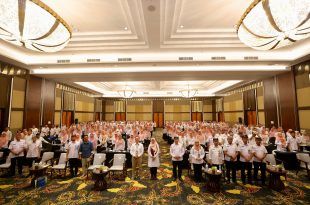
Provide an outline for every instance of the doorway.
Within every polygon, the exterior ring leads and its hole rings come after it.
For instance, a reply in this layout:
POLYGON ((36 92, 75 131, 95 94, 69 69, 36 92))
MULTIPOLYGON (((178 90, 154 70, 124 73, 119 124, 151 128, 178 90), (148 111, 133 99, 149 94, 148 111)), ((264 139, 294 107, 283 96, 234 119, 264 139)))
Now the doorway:
POLYGON ((74 121, 74 116, 73 111, 63 111, 62 114, 62 125, 66 125, 66 127, 70 127, 72 125, 74 121))
POLYGON ((222 112, 218 112, 218 122, 224 122, 225 121, 224 117, 224 113, 222 112))
POLYGON ((247 110, 246 112, 245 110, 245 116, 244 121, 245 125, 250 126, 255 126, 257 123, 256 118, 257 120, 256 111, 247 110))
POLYGON ((165 127, 164 126, 164 114, 160 112, 156 112, 158 113, 153 113, 153 120, 155 124, 156 122, 156 127, 161 128, 165 127))
POLYGON ((115 115, 115 121, 126 121, 126 113, 124 112, 116 112, 115 115))
POLYGON ((191 117, 191 121, 197 121, 201 122, 202 120, 202 113, 200 112, 192 112, 191 117))
POLYGON ((100 121, 100 112, 96 112, 95 115, 95 121, 100 121))

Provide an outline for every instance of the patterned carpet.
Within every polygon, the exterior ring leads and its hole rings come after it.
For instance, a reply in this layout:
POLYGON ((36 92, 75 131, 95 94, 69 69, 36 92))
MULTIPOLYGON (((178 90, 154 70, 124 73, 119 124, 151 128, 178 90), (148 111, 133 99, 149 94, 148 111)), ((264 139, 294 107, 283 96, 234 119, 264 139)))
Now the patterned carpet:
MULTIPOLYGON (((160 129, 154 133, 160 144, 161 150, 161 165, 158 175, 159 181, 153 181, 149 180, 149 171, 147 167, 147 156, 144 156, 143 163, 143 170, 141 180, 137 181, 133 181, 128 178, 124 180, 118 180, 108 181, 109 187, 108 191, 98 192, 92 190, 94 183, 92 180, 87 180, 80 178, 69 179, 71 178, 49 180, 47 185, 43 188, 33 188, 29 187, 30 179, 24 178, 0 178, 0 204, 59 204, 63 205, 86 204, 120 204, 124 205, 129 204, 196 204, 230 204, 228 205, 238 204, 309 204, 310 198, 310 182, 304 172, 300 172, 297 179, 295 173, 289 173, 285 183, 286 187, 285 191, 279 192, 273 191, 265 187, 250 185, 242 185, 239 181, 237 185, 232 184, 228 185, 223 183, 222 192, 214 194, 205 189, 205 183, 194 183, 187 175, 187 170, 183 170, 184 178, 184 182, 180 183, 173 182, 172 177, 172 171, 169 153, 169 148, 166 142, 162 141, 162 133, 160 129)), ((131 171, 127 172, 130 176, 131 171)))

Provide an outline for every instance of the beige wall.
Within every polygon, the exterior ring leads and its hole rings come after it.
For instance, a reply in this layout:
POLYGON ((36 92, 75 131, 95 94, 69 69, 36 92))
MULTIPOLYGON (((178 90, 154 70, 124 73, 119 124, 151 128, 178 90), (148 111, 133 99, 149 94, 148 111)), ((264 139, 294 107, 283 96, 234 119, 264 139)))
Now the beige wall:
POLYGON ((62 104, 61 106, 62 102, 62 91, 61 89, 57 89, 56 87, 55 104, 55 110, 61 110, 62 108, 62 104))
POLYGON ((165 113, 165 121, 190 121, 191 119, 190 113, 165 113))
POLYGON ((94 106, 95 100, 94 98, 79 94, 76 94, 75 109, 75 111, 93 112, 94 112, 94 106))
POLYGON ((258 118, 258 123, 264 125, 265 125, 265 120, 264 103, 264 91, 263 86, 258 88, 257 89, 257 102, 258 114, 257 112, 258 118))
POLYGON ((296 89, 297 101, 299 112, 298 110, 300 127, 302 129, 310 130, 310 120, 309 122, 310 116, 310 110, 307 108, 310 107, 310 84, 309 75, 306 71, 305 73, 301 73, 296 75, 295 77, 296 85, 296 89))
POLYGON ((235 93, 237 94, 233 94, 229 96, 225 96, 224 99, 224 111, 239 111, 243 110, 243 102, 242 93, 235 93))
POLYGON ((94 113, 80 113, 76 112, 75 114, 75 118, 79 119, 79 122, 83 122, 92 121, 94 120, 94 113))
POLYGON ((126 115, 127 120, 132 121, 152 121, 152 101, 150 100, 137 101, 133 100, 128 100, 127 103, 126 107, 127 117, 126 115))
POLYGON ((244 118, 244 116, 243 112, 235 112, 231 113, 224 113, 224 117, 226 122, 228 122, 237 123, 238 121, 238 119, 239 117, 244 118))
POLYGON ((60 125, 61 113, 56 111, 55 110, 54 121, 55 126, 56 125, 60 125))
POLYGON ((166 101, 165 102, 165 108, 164 106, 165 113, 165 121, 190 121, 191 119, 190 113, 191 111, 191 105, 189 100, 181 100, 179 101, 170 100, 166 101))
POLYGON ((203 120, 206 121, 212 121, 212 113, 204 113, 203 116, 203 120))
POLYGON ((105 121, 114 121, 114 113, 105 113, 105 121))
POLYGON ((23 117, 24 113, 23 108, 24 110, 25 97, 26 83, 26 79, 21 78, 17 77, 14 77, 13 84, 13 85, 11 106, 12 106, 10 121, 10 126, 13 132, 14 132, 18 129, 22 129, 23 127, 23 117), (20 109, 18 110, 13 110, 15 109, 20 109))

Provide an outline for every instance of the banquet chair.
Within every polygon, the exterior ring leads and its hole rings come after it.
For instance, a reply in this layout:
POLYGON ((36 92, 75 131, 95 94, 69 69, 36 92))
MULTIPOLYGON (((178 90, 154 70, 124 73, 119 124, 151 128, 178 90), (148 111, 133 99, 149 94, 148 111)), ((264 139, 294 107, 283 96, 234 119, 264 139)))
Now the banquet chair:
POLYGON ((11 155, 9 154, 10 155, 6 158, 6 162, 4 164, 0 164, 0 171, 1 175, 4 171, 9 171, 11 166, 11 155))
MULTIPOLYGON (((277 159, 276 159, 274 154, 267 154, 265 160, 268 166, 269 165, 276 166, 278 164, 283 164, 283 162, 281 160, 277 159)), ((284 173, 283 174, 285 178, 286 181, 287 179, 287 175, 288 174, 284 173)))
POLYGON ((53 165, 54 152, 44 152, 42 158, 40 162, 40 164, 45 164, 50 166, 53 165))
POLYGON ((58 164, 51 167, 51 177, 53 177, 53 174, 54 170, 59 172, 60 175, 61 173, 62 169, 64 173, 63 177, 65 177, 66 176, 67 164, 68 163, 66 157, 66 153, 61 153, 58 163, 58 164))
POLYGON ((96 153, 94 156, 93 164, 92 165, 88 167, 87 172, 87 179, 88 177, 88 173, 92 171, 94 170, 92 169, 94 169, 104 164, 104 163, 106 159, 106 154, 104 153, 96 153))
POLYGON ((296 176, 300 170, 301 169, 305 169, 307 172, 309 179, 310 177, 310 157, 308 153, 297 153, 296 156, 299 163, 299 166, 296 172, 296 176))
POLYGON ((113 160, 113 163, 111 167, 109 169, 110 171, 109 174, 111 180, 111 173, 118 172, 122 172, 123 176, 126 176, 127 175, 126 171, 127 172, 125 167, 126 155, 124 154, 114 154, 114 156, 112 160, 111 159, 110 164, 113 160))

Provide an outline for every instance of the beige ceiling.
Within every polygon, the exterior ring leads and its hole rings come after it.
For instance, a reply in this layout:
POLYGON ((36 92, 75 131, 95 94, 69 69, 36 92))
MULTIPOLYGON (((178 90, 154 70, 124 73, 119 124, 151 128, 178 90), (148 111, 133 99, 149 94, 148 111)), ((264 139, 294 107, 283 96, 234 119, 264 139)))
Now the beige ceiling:
POLYGON ((75 85, 75 82, 121 82, 138 81, 143 82, 147 85, 160 81, 160 85, 167 81, 209 81, 238 80, 244 82, 265 78, 284 71, 276 70, 271 66, 288 66, 300 58, 310 54, 310 39, 303 40, 291 46, 271 51, 257 51, 247 47, 239 41, 235 31, 235 25, 245 10, 252 1, 238 0, 41 0, 58 13, 74 29, 71 41, 62 51, 55 53, 39 53, 15 46, 0 40, 0 59, 21 65, 29 69, 36 75, 75 85), (155 68, 178 67, 188 65, 194 68, 204 66, 212 69, 202 70, 198 72, 194 69, 182 70, 176 70, 165 72, 155 68), (217 66, 236 67, 241 66, 256 67, 262 66, 264 70, 216 70, 217 66), (105 72, 114 68, 127 68, 125 72, 105 72), (89 71, 85 73, 77 72, 79 68, 89 71), (59 63, 58 60, 69 60, 69 63, 59 63), (59 69, 54 73, 45 73, 54 69, 59 69), (129 62, 119 61, 130 58, 129 62), (147 69, 139 72, 140 67, 147 69), (88 62, 94 60, 98 62, 88 62))

